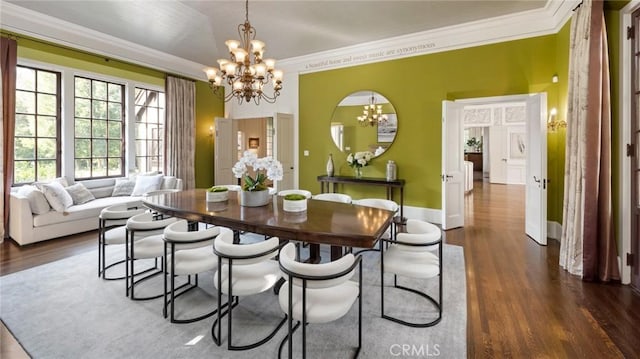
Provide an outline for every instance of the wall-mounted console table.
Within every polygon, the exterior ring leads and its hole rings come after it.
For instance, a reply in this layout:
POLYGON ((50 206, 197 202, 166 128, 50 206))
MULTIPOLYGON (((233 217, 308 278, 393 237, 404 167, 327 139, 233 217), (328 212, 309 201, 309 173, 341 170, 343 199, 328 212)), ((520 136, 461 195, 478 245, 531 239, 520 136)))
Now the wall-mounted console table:
POLYGON ((336 193, 338 184, 346 184, 365 185, 386 187, 387 200, 393 200, 394 194, 394 189, 399 188, 400 196, 400 217, 404 222, 403 209, 404 190, 405 180, 403 179, 397 179, 392 181, 388 181, 383 178, 370 178, 366 177, 358 178, 351 176, 331 176, 321 175, 317 177, 317 181, 320 182, 322 193, 332 192, 336 193), (333 184, 332 188, 329 187, 333 184))

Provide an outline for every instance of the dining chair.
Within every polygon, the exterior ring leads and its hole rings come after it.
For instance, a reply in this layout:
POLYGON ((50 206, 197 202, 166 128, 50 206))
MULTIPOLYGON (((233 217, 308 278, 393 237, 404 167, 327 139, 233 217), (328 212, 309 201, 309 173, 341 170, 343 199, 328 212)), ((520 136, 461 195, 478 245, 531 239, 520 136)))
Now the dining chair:
POLYGON ((346 203, 352 203, 352 199, 349 195, 338 193, 320 193, 322 194, 317 194, 312 197, 313 199, 320 200, 337 202, 346 203))
POLYGON ((239 297, 259 294, 270 290, 281 277, 278 262, 274 260, 282 246, 287 242, 280 243, 279 237, 272 237, 264 241, 247 244, 234 243, 232 233, 224 232, 217 237, 214 243, 214 253, 219 257, 217 270, 215 274, 215 285, 218 291, 218 300, 217 317, 212 326, 212 336, 215 343, 221 346, 221 329, 223 316, 227 315, 227 349, 232 350, 246 350, 255 348, 269 341, 286 322, 286 317, 282 319, 274 329, 263 338, 250 344, 240 345, 234 345, 232 339, 233 308, 239 304, 239 297), (222 313, 222 294, 228 295, 227 303, 229 304, 226 311, 222 313))
POLYGON ((170 323, 192 323, 210 317, 216 313, 215 309, 207 313, 187 319, 176 319, 175 308, 176 298, 198 286, 198 275, 203 272, 212 271, 217 267, 218 259, 213 250, 213 243, 216 237, 222 233, 233 232, 228 228, 216 226, 202 229, 195 228, 198 223, 190 223, 185 220, 179 220, 165 227, 163 235, 164 265, 165 270, 163 315, 166 319, 169 315, 170 323), (176 288, 176 276, 187 276, 187 282, 176 288), (195 282, 191 283, 192 277, 195 282))
POLYGON ((163 257, 164 251, 164 242, 162 237, 165 227, 178 220, 174 217, 165 218, 164 215, 148 212, 133 216, 127 220, 126 228, 125 245, 126 253, 125 257, 126 263, 126 295, 133 300, 147 300, 161 297, 164 294, 144 297, 135 297, 134 290, 136 284, 146 280, 156 275, 164 273, 163 268, 158 268, 158 259, 163 257), (148 274, 136 280, 136 277, 142 273, 135 273, 135 265, 136 261, 141 259, 154 259, 154 266, 148 274))
POLYGON ((280 269, 284 274, 286 281, 279 293, 279 302, 282 310, 287 314, 288 322, 288 334, 281 343, 279 349, 279 358, 286 341, 288 344, 288 357, 293 358, 293 332, 302 326, 302 358, 306 357, 307 324, 332 322, 346 315, 358 298, 358 344, 354 357, 358 356, 362 346, 362 257, 348 254, 335 261, 319 264, 303 263, 296 261, 296 250, 293 244, 289 243, 282 248, 279 257, 280 269), (358 266, 358 283, 350 280, 354 274, 358 266), (293 323, 294 320, 298 321, 294 327, 293 323))
POLYGON ((135 215, 143 213, 147 210, 139 201, 133 203, 119 204, 109 206, 101 210, 98 218, 99 222, 98 231, 98 276, 105 280, 117 280, 124 279, 126 276, 108 277, 105 271, 115 266, 126 262, 124 258, 106 265, 106 249, 108 245, 120 246, 125 244, 125 227, 127 219, 135 215))
POLYGON ((290 194, 297 194, 304 195, 307 199, 312 197, 312 193, 310 191, 299 189, 293 189, 289 190, 283 190, 278 192, 277 195, 281 197, 283 197, 290 194))
POLYGON ((441 229, 430 223, 414 219, 407 219, 406 232, 397 233, 396 239, 382 239, 380 243, 381 259, 380 264, 381 286, 381 317, 410 327, 430 327, 441 321, 443 304, 442 299, 442 252, 443 246, 441 229), (431 304, 433 308, 413 308, 410 315, 414 318, 422 314, 431 315, 434 308, 437 312, 437 318, 424 323, 418 323, 390 315, 385 314, 385 286, 384 281, 385 273, 392 273, 394 278, 393 287, 408 292, 416 294, 424 298, 431 304), (425 279, 438 278, 438 287, 437 300, 426 292, 398 284, 398 276, 419 279, 425 279), (383 242, 390 243, 388 249, 384 250, 383 242))

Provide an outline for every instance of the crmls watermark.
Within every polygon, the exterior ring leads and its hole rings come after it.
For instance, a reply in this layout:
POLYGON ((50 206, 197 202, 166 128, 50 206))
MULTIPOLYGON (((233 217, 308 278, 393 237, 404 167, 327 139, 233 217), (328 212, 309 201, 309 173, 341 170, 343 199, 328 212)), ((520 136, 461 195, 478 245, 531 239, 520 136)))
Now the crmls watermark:
POLYGON ((428 344, 392 344, 389 349, 391 355, 395 357, 433 357, 440 356, 440 351, 439 344, 430 345, 428 344))

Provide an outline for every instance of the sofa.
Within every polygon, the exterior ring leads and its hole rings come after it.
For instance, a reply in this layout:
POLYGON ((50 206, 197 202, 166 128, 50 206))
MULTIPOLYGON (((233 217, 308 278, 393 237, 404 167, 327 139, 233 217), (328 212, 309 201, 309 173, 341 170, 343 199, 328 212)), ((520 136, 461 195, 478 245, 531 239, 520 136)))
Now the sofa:
MULTIPOLYGON (((48 183, 37 183, 33 185, 13 188, 10 195, 9 224, 9 236, 20 245, 23 245, 83 232, 98 229, 98 217, 102 209, 112 205, 126 203, 134 207, 142 206, 143 196, 160 191, 173 191, 182 190, 183 186, 182 180, 172 176, 154 175, 141 175, 133 178, 116 178, 82 181, 71 183, 62 177, 48 183), (71 195, 73 205, 56 203, 56 199, 49 196, 49 190, 55 186, 63 188, 71 195), (85 196, 74 195, 72 188, 80 189, 85 196), (153 185, 148 185, 149 181, 154 181, 153 185), (141 186, 141 183, 146 183, 147 187, 141 186), (61 186, 53 185, 58 182, 61 186)), ((70 200, 64 194, 66 201, 70 200)))

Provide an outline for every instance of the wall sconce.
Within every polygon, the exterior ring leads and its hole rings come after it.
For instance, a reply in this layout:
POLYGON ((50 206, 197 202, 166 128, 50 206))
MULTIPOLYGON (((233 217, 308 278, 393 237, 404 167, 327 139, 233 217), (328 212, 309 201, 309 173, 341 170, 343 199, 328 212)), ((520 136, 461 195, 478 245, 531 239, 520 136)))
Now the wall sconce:
POLYGON ((566 121, 562 120, 557 120, 557 110, 556 108, 552 108, 549 114, 549 118, 547 123, 547 127, 551 132, 555 132, 557 129, 562 128, 566 128, 567 124, 566 121))
POLYGON ((214 128, 215 127, 211 126, 209 128, 209 136, 212 137, 213 137, 214 133, 214 128))
POLYGON ((248 144, 250 149, 255 149, 259 148, 259 138, 253 137, 252 137, 248 139, 248 144))
POLYGON ((556 74, 555 73, 552 77, 552 83, 558 83, 559 79, 558 75, 556 74))

